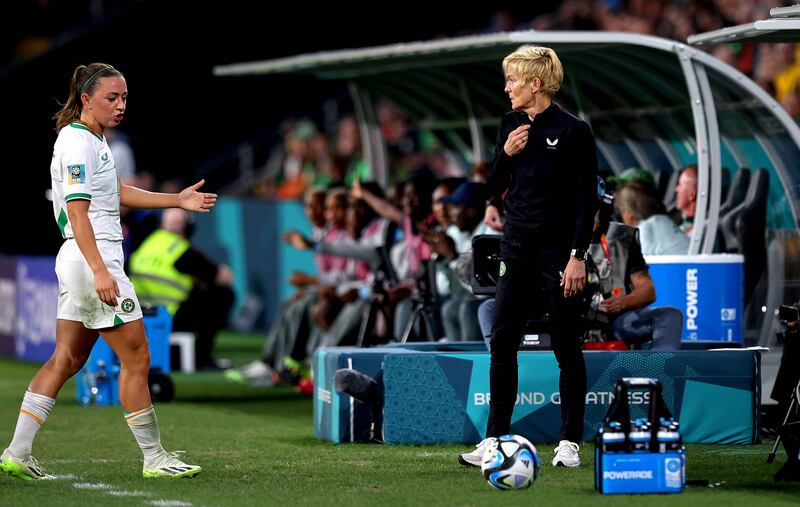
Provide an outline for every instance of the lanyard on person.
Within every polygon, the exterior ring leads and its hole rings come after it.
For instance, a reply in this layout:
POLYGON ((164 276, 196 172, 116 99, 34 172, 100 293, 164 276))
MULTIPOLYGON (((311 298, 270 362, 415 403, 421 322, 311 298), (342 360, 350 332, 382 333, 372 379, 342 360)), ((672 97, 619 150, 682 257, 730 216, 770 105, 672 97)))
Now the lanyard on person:
MULTIPOLYGON (((613 272, 612 258, 608 244, 605 233, 600 237, 600 243, 605 257, 607 260, 612 271, 613 272)), ((612 290, 612 294, 615 296, 621 296, 623 291, 621 287, 614 287, 612 290)))
POLYGON ((600 242, 605 258, 609 261, 609 265, 611 262, 611 255, 608 247, 608 243, 605 234, 601 234, 600 242))

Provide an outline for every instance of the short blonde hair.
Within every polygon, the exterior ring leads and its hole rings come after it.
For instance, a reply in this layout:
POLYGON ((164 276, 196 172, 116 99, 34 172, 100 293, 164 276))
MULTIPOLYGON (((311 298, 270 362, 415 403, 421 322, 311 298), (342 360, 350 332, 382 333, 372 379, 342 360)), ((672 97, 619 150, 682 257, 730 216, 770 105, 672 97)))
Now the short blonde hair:
POLYGON ((551 48, 523 45, 503 59, 503 70, 505 75, 509 67, 514 68, 526 83, 537 77, 542 81, 541 92, 550 98, 557 92, 561 85, 564 73, 562 65, 555 52, 551 48))

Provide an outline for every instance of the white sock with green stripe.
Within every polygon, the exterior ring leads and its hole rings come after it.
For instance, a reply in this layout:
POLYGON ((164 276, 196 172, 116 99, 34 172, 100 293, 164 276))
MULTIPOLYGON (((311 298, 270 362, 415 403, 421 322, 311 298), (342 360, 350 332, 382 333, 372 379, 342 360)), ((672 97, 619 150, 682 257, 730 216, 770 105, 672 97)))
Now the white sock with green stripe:
POLYGON ((153 463, 163 457, 166 453, 161 444, 160 439, 160 434, 153 405, 146 408, 125 414, 126 421, 143 453, 145 465, 153 463))
POLYGON ((8 449, 10 454, 21 459, 31 454, 33 441, 38 431, 44 424, 55 403, 55 399, 39 394, 28 391, 26 391, 21 405, 18 420, 13 439, 8 449))

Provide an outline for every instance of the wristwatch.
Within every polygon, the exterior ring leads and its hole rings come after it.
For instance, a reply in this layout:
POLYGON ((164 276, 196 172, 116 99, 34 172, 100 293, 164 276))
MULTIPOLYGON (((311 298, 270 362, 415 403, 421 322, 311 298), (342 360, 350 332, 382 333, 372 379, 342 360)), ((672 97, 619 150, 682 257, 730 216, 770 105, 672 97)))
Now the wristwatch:
POLYGON ((580 249, 572 249, 570 253, 571 257, 574 257, 582 261, 586 260, 588 256, 588 252, 586 250, 580 249))

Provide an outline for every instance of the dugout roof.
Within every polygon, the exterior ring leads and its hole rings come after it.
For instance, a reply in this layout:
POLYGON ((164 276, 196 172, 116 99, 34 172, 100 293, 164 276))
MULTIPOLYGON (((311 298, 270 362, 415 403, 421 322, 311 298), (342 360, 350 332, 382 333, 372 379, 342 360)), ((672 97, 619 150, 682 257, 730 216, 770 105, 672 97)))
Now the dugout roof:
POLYGON ((510 108, 503 90, 501 59, 523 43, 553 47, 564 65, 565 81, 554 99, 585 119, 596 133, 601 171, 616 174, 633 165, 652 171, 659 181, 667 182, 682 167, 693 162, 699 165, 699 197, 690 253, 712 252, 718 224, 723 166, 733 173, 742 167, 769 169, 770 177, 768 224, 774 228, 796 228, 798 223, 798 186, 800 182, 800 130, 779 104, 746 76, 705 52, 679 42, 647 35, 607 32, 545 32, 523 31, 298 55, 286 58, 216 66, 213 71, 217 77, 295 73, 348 82, 360 124, 366 159, 379 179, 387 179, 386 153, 376 121, 375 105, 382 96, 404 108, 418 125, 432 131, 467 167, 490 156, 501 115, 510 108))

